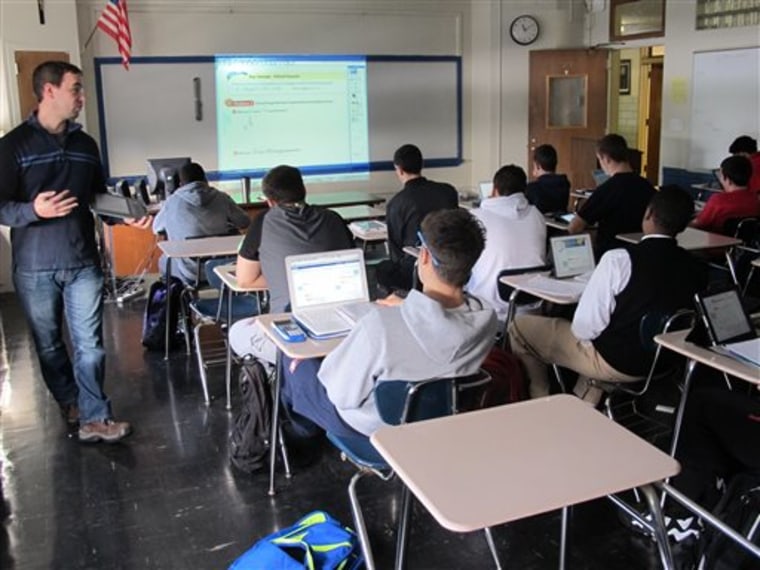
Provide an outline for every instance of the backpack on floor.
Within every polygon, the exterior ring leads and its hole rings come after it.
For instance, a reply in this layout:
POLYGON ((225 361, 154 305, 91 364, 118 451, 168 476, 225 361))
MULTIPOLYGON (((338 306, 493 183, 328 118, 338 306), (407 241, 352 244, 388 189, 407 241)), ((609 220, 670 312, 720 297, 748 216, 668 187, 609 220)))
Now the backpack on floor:
POLYGON ((492 379, 481 391, 477 391, 474 398, 465 393, 459 405, 462 410, 473 410, 497 406, 520 401, 527 399, 527 389, 525 380, 519 360, 516 356, 495 345, 490 351, 481 365, 481 368, 490 374, 492 379))
MULTIPOLYGON (((715 516, 760 547, 760 475, 740 474, 733 478, 725 493, 714 510, 715 516)), ((714 528, 706 524, 706 528, 700 542, 701 558, 698 568, 702 570, 748 570, 760 567, 760 561, 755 557, 714 528)))
POLYGON ((162 279, 153 283, 149 290, 143 318, 142 343, 146 349, 159 351, 165 349, 165 332, 168 319, 170 334, 169 348, 174 349, 180 346, 184 340, 177 326, 179 320, 181 296, 184 287, 181 281, 175 277, 171 277, 168 287, 162 279), (167 316, 167 298, 170 294, 171 298, 171 314, 167 316))
POLYGON ((267 462, 271 431, 272 398, 270 390, 269 379, 261 362, 248 355, 243 361, 239 375, 239 385, 241 397, 241 406, 234 419, 234 424, 230 436, 230 461, 238 469, 247 473, 251 473, 264 467, 267 462))
POLYGON ((229 570, 297 570, 301 569, 314 570, 357 570, 364 565, 357 535, 351 529, 344 527, 327 513, 320 511, 314 511, 301 519, 293 525, 263 538, 230 565, 229 570))

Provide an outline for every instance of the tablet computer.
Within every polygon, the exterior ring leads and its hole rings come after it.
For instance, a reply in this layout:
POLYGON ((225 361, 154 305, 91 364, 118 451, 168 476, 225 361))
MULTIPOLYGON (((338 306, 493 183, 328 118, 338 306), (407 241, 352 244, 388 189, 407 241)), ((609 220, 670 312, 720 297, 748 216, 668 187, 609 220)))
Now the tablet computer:
POLYGON ((738 289, 734 286, 706 293, 698 293, 695 298, 698 311, 701 317, 710 340, 713 346, 724 346, 732 343, 756 338, 757 334, 745 309, 742 304, 738 289))
POLYGON ((147 208, 137 199, 106 193, 96 194, 90 209, 99 215, 117 218, 140 218, 147 215, 147 208))

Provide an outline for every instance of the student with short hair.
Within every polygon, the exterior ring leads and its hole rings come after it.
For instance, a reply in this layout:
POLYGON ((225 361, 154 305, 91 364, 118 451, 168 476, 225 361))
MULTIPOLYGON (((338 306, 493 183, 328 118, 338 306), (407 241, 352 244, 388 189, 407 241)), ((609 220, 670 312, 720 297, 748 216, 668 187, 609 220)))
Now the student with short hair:
POLYGON ((611 177, 602 184, 598 186, 581 207, 568 227, 568 232, 572 234, 583 233, 590 225, 597 224, 595 254, 598 259, 609 249, 622 246, 615 236, 621 233, 638 232, 647 206, 655 191, 652 185, 644 178, 633 172, 629 160, 629 150, 625 138, 617 134, 608 134, 598 141, 596 155, 602 170, 611 177))
MULTIPOLYGON (((306 202, 306 190, 300 170, 292 166, 282 165, 273 168, 263 177, 261 186, 269 208, 254 219, 239 249, 236 268, 237 282, 242 287, 268 287, 270 297, 270 312, 279 313, 286 311, 290 302, 284 258, 288 256, 353 248, 353 239, 344 221, 339 214, 329 209, 311 205, 306 202)), ((237 322, 231 327, 229 337, 232 348, 241 357, 249 354, 268 362, 275 362, 276 352, 273 345, 253 319, 244 319, 237 322)))
POLYGON ((386 205, 386 221, 388 233, 388 247, 390 259, 377 266, 377 279, 379 284, 390 290, 407 290, 412 287, 415 261, 413 257, 403 252, 404 247, 417 245, 417 233, 421 221, 428 213, 441 209, 452 209, 458 207, 458 194, 454 187, 447 183, 435 182, 422 176, 423 162, 422 152, 416 145, 404 144, 396 150, 393 157, 395 173, 404 186, 386 205))
POLYGON ((531 398, 549 394, 547 365, 551 363, 573 370, 580 375, 574 393, 591 403, 597 403, 602 395, 601 390, 588 384, 589 378, 613 382, 628 382, 640 379, 648 372, 652 357, 641 345, 639 328, 642 317, 650 311, 674 312, 679 309, 692 306, 694 294, 706 286, 706 269, 695 258, 677 244, 676 236, 685 229, 693 213, 693 200, 686 192, 675 186, 666 186, 653 196, 645 212, 641 226, 645 234, 640 243, 627 249, 613 249, 604 254, 592 275, 579 302, 572 323, 563 319, 529 315, 519 315, 510 327, 509 333, 512 350, 520 359, 527 373, 531 398))
POLYGON ((387 380, 419 381, 439 377, 455 377, 475 374, 493 344, 497 323, 493 310, 464 291, 464 286, 474 265, 484 246, 483 230, 475 219, 463 209, 436 211, 426 216, 419 231, 422 245, 418 263, 419 277, 423 287, 422 292, 412 290, 404 300, 396 299, 392 306, 376 308, 359 320, 351 332, 324 360, 312 359, 298 362, 285 358, 282 391, 283 403, 299 415, 307 418, 326 430, 340 436, 370 435, 383 424, 375 404, 374 388, 377 383, 387 380))
POLYGON ((746 156, 750 161, 752 165, 752 175, 747 184, 747 188, 751 191, 758 193, 760 196, 760 151, 758 153, 757 140, 747 135, 743 135, 736 138, 729 147, 729 153, 733 155, 739 155, 746 156))
POLYGON ((726 221, 733 219, 739 219, 758 216, 760 212, 760 202, 757 194, 748 190, 747 185, 752 174, 752 164, 746 156, 740 155, 734 155, 722 160, 718 174, 718 179, 724 191, 712 194, 702 210, 691 225, 702 230, 718 233, 724 233, 726 229, 726 221))
MULTIPOLYGON (((200 164, 193 162, 183 166, 179 173, 179 188, 167 198, 153 221, 153 233, 165 233, 170 240, 178 240, 208 236, 217 236, 249 227, 250 219, 244 210, 238 206, 230 196, 209 185, 204 169, 200 164)), ((172 275, 180 279, 186 284, 194 284, 199 275, 203 281, 203 275, 199 271, 199 264, 197 260, 181 258, 172 261, 172 275)), ((166 259, 163 254, 158 262, 161 274, 165 273, 166 259)))
POLYGON ((479 208, 471 210, 471 214, 478 219, 485 229, 487 238, 484 250, 473 268, 472 273, 467 285, 467 290, 487 302, 496 310, 499 320, 504 322, 509 304, 499 297, 497 279, 501 270, 543 265, 546 260, 546 225, 543 217, 537 208, 529 204, 524 192, 526 187, 526 173, 517 165, 508 165, 498 169, 493 178, 493 187, 491 197, 482 201, 479 208))
POLYGON ((542 213, 559 212, 567 212, 570 190, 570 182, 565 174, 557 174, 556 170, 558 162, 557 150, 551 145, 543 143, 534 149, 532 171, 535 180, 528 183, 525 192, 528 201, 542 213))

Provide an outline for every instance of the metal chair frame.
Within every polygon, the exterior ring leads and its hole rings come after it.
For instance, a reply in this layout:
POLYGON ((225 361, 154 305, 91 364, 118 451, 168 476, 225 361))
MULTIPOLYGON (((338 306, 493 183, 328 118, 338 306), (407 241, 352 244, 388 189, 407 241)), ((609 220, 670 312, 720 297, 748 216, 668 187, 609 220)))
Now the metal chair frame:
MULTIPOLYGON (((458 413, 458 400, 460 392, 482 386, 491 381, 491 376, 482 369, 477 375, 463 378, 442 378, 419 381, 382 381, 375 386, 375 394, 378 410, 383 421, 391 425, 399 425, 409 422, 458 413), (439 408, 430 413, 429 407, 421 412, 413 409, 417 405, 424 407, 417 400, 432 387, 440 388, 435 392, 433 405, 439 408), (398 397, 403 393, 403 403, 399 404, 398 397), (448 390, 442 390, 439 386, 447 386, 448 390)), ((368 534, 357 492, 357 484, 365 475, 372 474, 385 481, 391 480, 395 473, 375 450, 367 438, 354 438, 353 442, 328 433, 328 438, 341 452, 342 458, 351 462, 357 467, 357 471, 350 480, 348 490, 352 513, 364 557, 367 570, 376 569, 368 534), (363 448, 366 454, 363 458, 355 447, 363 448), (355 448, 350 449, 352 442, 355 448)), ((406 547, 408 536, 408 522, 412 498, 409 489, 404 485, 402 489, 396 548, 396 568, 400 570, 404 566, 406 547)), ((500 569, 501 565, 490 528, 484 528, 486 540, 495 562, 496 567, 500 569)))

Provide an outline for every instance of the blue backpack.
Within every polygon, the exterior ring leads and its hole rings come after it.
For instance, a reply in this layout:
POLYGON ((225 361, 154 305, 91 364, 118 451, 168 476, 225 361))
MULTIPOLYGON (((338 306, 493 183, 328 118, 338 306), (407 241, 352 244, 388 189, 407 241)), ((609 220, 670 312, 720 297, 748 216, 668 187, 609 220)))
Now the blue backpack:
POLYGON ((342 525, 325 512, 315 511, 305 516, 292 526, 281 530, 262 539, 231 564, 228 570, 251 570, 255 569, 280 570, 356 570, 363 566, 363 559, 356 534, 350 529, 342 525))

